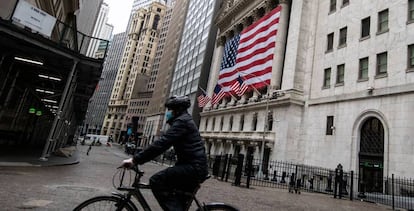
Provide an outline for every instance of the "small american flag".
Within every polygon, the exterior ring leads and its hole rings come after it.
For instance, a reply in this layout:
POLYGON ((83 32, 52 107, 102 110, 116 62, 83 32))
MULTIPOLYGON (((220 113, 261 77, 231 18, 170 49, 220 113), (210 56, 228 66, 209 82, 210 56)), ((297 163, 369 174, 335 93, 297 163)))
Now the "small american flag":
POLYGON ((209 96, 207 96, 206 92, 204 90, 200 90, 202 91, 201 95, 199 95, 197 99, 198 101, 198 106, 201 108, 205 107, 206 105, 211 99, 209 96))
POLYGON ((234 83, 230 88, 239 96, 241 96, 247 91, 248 87, 240 75, 239 76, 234 83))
POLYGON ((227 92, 231 91, 231 87, 235 82, 240 74, 245 78, 244 83, 250 87, 259 88, 269 85, 272 73, 272 66, 274 54, 274 50, 276 45, 276 37, 279 25, 279 19, 281 10, 281 6, 279 6, 242 31, 241 34, 235 36, 226 43, 222 62, 219 74, 218 84, 222 85, 223 90, 227 92))
POLYGON ((219 84, 217 84, 214 90, 213 96, 212 97, 211 104, 214 105, 218 103, 225 95, 225 93, 222 88, 219 84))

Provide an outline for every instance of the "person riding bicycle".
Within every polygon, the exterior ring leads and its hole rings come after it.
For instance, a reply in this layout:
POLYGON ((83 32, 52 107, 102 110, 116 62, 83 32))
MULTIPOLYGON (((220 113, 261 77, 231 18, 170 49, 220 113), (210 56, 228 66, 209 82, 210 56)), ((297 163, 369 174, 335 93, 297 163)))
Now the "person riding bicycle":
POLYGON ((152 191, 160 206, 165 210, 185 210, 191 202, 191 198, 182 194, 173 194, 178 190, 193 193, 199 184, 203 182, 208 174, 207 159, 205 149, 204 142, 201 138, 198 128, 187 110, 191 105, 190 99, 186 96, 173 96, 168 99, 164 106, 169 110, 166 113, 166 121, 170 126, 168 130, 157 140, 150 144, 147 148, 136 154, 131 158, 123 161, 121 166, 129 168, 138 164, 143 164, 153 159, 173 146, 177 156, 177 161, 175 166, 167 168, 153 175, 149 180, 152 191))

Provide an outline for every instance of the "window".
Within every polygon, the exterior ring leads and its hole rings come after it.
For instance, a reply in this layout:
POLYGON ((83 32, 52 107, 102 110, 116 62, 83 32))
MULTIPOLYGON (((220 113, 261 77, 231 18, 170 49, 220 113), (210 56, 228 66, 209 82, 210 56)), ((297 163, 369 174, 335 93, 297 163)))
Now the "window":
POLYGON ((323 88, 329 88, 330 84, 331 74, 331 68, 328 68, 324 70, 324 75, 323 88))
POLYGON ((385 10, 384 10, 378 13, 378 33, 384 32, 388 31, 388 9, 387 9, 385 10))
POLYGON ((343 27, 345 28, 340 29, 339 38, 339 42, 338 46, 342 46, 346 45, 347 39, 347 27, 343 27))
POLYGON ((344 82, 344 76, 345 64, 342 64, 337 66, 337 71, 336 84, 343 84, 344 82))
POLYGON ((368 79, 368 57, 360 59, 359 64, 359 79, 362 80, 368 79))
POLYGON ((232 131, 233 121, 233 116, 230 116, 229 125, 229 131, 232 131))
POLYGON ((364 19, 361 22, 361 38, 369 37, 370 33, 370 17, 368 17, 364 19))
POLYGON ((243 131, 244 123, 244 115, 241 115, 240 120, 239 130, 242 131, 243 131))
POLYGON ((336 0, 330 0, 330 7, 329 12, 332 13, 330 12, 335 12, 336 10, 336 0))
POLYGON ((273 115, 271 111, 269 111, 268 116, 268 120, 267 131, 271 131, 273 126, 273 115))
POLYGON ((414 22, 414 0, 409 0, 408 5, 408 21, 409 23, 414 22))
POLYGON ((220 124, 220 131, 224 130, 223 129, 223 125, 224 117, 221 117, 220 124))
POLYGON ((343 6, 349 5, 349 0, 343 0, 342 3, 342 7, 345 7, 343 6))
POLYGON ((327 120, 326 135, 333 135, 334 125, 333 126, 334 117, 332 116, 327 116, 327 120))
POLYGON ((256 113, 254 113, 252 123, 252 131, 256 131, 257 127, 257 122, 258 114, 256 113))
POLYGON ((332 51, 333 47, 333 45, 334 33, 330 33, 329 35, 328 33, 327 40, 327 48, 326 50, 327 52, 332 51))
POLYGON ((408 47, 408 69, 410 69, 414 68, 414 44, 410 45, 408 47))
POLYGON ((206 118, 205 125, 205 131, 209 130, 208 129, 208 118, 206 118))
POLYGON ((377 75, 382 75, 387 73, 387 52, 383 52, 385 53, 377 54, 377 75))

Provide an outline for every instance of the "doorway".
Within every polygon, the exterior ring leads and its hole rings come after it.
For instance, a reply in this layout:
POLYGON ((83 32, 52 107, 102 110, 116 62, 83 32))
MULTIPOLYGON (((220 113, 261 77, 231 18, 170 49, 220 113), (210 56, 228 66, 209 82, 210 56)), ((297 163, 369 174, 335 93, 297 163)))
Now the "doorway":
POLYGON ((378 118, 374 117, 369 117, 363 124, 361 128, 359 159, 359 192, 376 192, 383 193, 383 180, 384 158, 384 128, 381 122, 378 118))

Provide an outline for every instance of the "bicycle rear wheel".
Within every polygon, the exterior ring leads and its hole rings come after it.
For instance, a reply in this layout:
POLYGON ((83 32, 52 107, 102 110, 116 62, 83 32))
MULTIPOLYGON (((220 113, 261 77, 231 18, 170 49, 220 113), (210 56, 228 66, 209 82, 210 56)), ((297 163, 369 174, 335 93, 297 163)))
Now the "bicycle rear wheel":
MULTIPOLYGON (((122 202, 122 198, 114 196, 98 196, 87 200, 83 202, 74 209, 74 211, 92 211, 96 210, 97 211, 101 211, 118 210, 118 209, 120 202, 122 202)), ((136 210, 129 203, 131 202, 127 202, 122 209, 119 209, 120 210, 132 211, 136 210)))
POLYGON ((230 205, 222 203, 211 203, 209 204, 205 204, 201 210, 199 208, 197 211, 229 211, 239 211, 238 209, 230 205))

